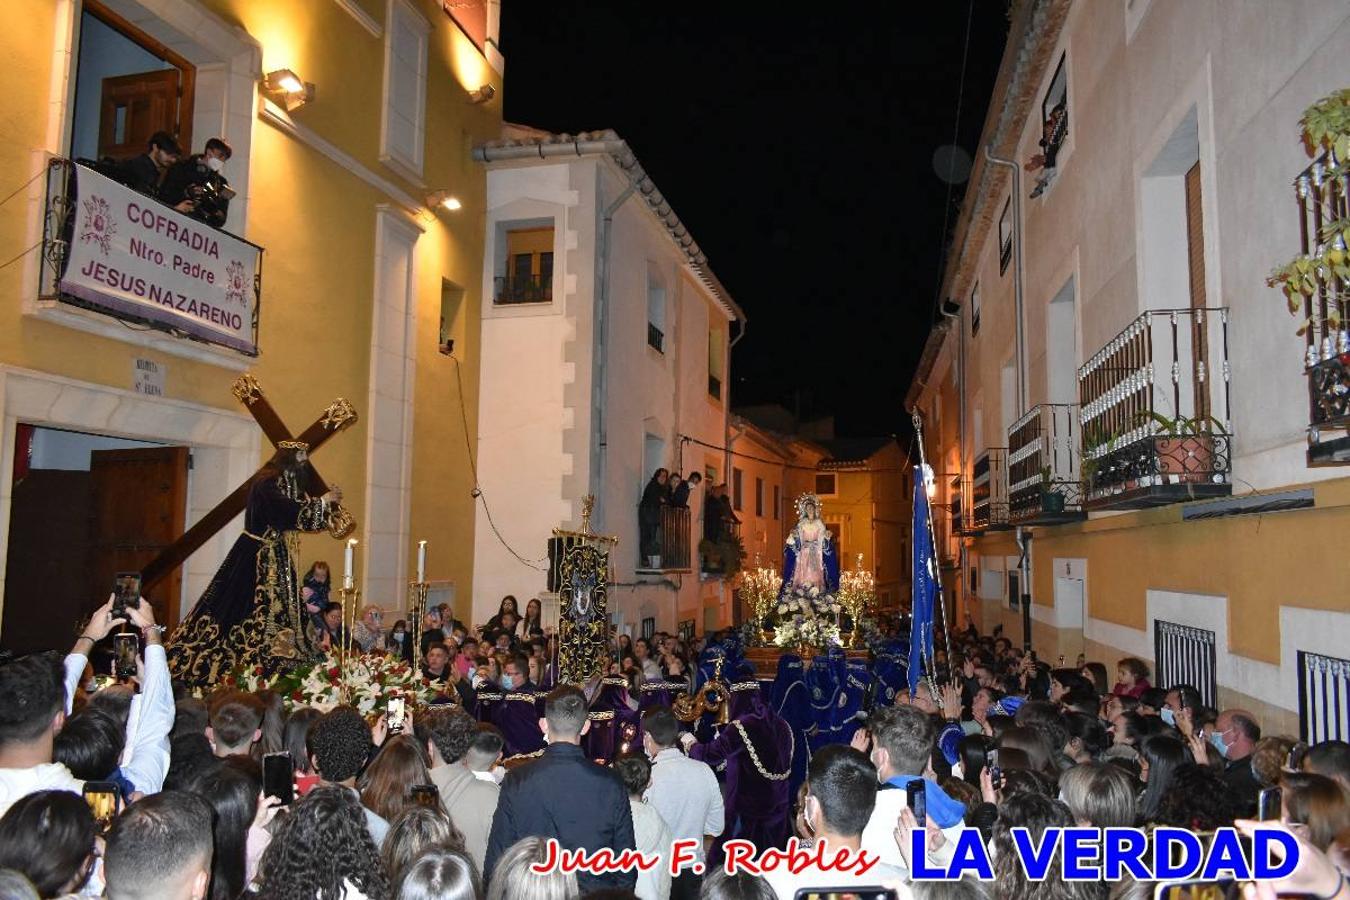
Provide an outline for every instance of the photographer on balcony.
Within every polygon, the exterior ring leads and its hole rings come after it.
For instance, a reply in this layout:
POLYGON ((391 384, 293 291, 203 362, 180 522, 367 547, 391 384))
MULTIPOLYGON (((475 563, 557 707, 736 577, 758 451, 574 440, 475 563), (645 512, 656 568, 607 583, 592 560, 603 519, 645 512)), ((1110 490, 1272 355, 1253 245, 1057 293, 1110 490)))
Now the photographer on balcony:
POLYGON ((172 166, 164 177, 160 190, 161 201, 202 222, 216 228, 222 227, 227 219, 229 201, 236 194, 223 174, 224 165, 232 155, 232 147, 222 139, 214 137, 208 140, 202 153, 193 155, 172 166))

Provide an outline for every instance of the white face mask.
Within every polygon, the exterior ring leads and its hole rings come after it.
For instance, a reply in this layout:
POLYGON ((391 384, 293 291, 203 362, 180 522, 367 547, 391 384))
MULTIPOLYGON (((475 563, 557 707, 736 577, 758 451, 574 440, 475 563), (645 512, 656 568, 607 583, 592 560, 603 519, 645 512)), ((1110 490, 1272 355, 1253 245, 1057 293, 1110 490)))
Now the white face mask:
POLYGON ((205 166, 213 172, 216 173, 220 173, 224 167, 224 161, 217 157, 206 157, 204 161, 205 166))
POLYGON ((962 762, 957 762, 952 767, 952 777, 958 779, 964 780, 964 772, 962 762))

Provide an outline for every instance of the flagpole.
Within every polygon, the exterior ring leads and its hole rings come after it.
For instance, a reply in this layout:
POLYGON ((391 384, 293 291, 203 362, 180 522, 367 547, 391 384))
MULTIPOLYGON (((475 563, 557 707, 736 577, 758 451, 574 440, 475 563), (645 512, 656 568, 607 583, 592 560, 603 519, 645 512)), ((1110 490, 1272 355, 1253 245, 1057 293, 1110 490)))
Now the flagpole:
MULTIPOLYGON (((941 569, 936 559, 938 550, 933 522, 933 513, 931 500, 926 489, 923 493, 923 501, 927 506, 927 528, 929 535, 930 551, 934 557, 933 574, 938 604, 944 626, 944 641, 948 662, 950 678, 953 661, 950 638, 951 624, 948 619, 941 579, 941 569)), ((921 475, 929 468, 925 457, 921 415, 916 411, 911 414, 916 434, 916 443, 918 447, 921 475)), ((933 663, 929 660, 930 671, 935 675, 933 663)))

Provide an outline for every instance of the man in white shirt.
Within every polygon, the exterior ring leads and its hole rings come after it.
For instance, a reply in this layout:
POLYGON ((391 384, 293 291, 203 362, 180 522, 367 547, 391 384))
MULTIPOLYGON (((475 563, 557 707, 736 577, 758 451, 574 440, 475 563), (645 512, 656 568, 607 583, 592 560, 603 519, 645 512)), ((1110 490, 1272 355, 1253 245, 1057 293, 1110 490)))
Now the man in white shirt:
MULTIPOLYGON (((706 865, 705 838, 714 838, 722 833, 724 826, 724 805, 720 787, 712 770, 706 763, 688 758, 678 749, 679 723, 669 706, 655 706, 643 716, 643 748, 653 763, 650 786, 645 797, 647 803, 656 809, 669 828, 674 841, 691 840, 699 842, 694 852, 698 863, 706 865)), ((703 875, 695 872, 692 863, 673 878, 671 885, 671 900, 695 900, 699 895, 703 875)))
POLYGON ((75 778, 65 765, 53 762, 53 744, 64 723, 69 706, 66 681, 77 685, 90 649, 126 620, 122 615, 113 617, 111 599, 94 613, 75 645, 65 667, 54 658, 45 654, 34 654, 0 666, 0 760, 0 817, 16 801, 29 794, 44 790, 63 790, 81 794, 84 782, 75 778))
POLYGON ((863 847, 862 832, 872 814, 878 791, 876 769, 859 750, 840 744, 825 747, 813 756, 808 771, 802 816, 816 843, 824 842, 826 846, 820 853, 827 865, 839 860, 840 868, 824 868, 813 859, 795 873, 785 863, 763 873, 779 900, 793 900, 799 889, 838 888, 857 890, 866 887, 893 887, 904 900, 910 896, 904 870, 880 861, 875 854, 863 847), (847 851, 847 859, 839 859, 840 850, 847 851))
POLYGON ((930 762, 937 736, 937 728, 931 716, 912 705, 877 708, 869 719, 866 732, 860 730, 854 737, 854 746, 861 750, 870 737, 871 744, 870 757, 881 785, 871 817, 862 835, 862 846, 868 852, 879 856, 887 864, 907 868, 894 837, 897 820, 907 801, 906 785, 912 780, 924 781, 927 816, 942 831, 945 838, 939 849, 928 851, 929 866, 947 868, 952 860, 960 833, 964 828, 965 805, 948 796, 931 777, 930 762))
MULTIPOLYGON (((170 762, 170 733, 175 723, 176 709, 166 656, 162 641, 162 628, 155 623, 153 607, 142 598, 138 607, 126 609, 125 615, 141 633, 145 643, 139 692, 133 696, 126 725, 123 749, 117 767, 122 777, 137 792, 148 796, 161 790, 170 762)), ((110 620, 112 598, 92 616, 89 626, 65 659, 66 715, 70 715, 72 701, 92 649, 94 634, 109 631, 122 620, 110 620), (95 625, 99 622, 109 623, 106 629, 95 625)))

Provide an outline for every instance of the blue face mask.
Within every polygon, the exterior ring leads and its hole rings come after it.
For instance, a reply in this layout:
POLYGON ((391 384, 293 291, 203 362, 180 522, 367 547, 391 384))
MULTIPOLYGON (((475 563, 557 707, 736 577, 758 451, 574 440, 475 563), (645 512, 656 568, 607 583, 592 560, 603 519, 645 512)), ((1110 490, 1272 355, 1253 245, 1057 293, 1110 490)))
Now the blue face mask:
POLYGON ((1210 741, 1222 756, 1226 758, 1230 746, 1223 737, 1223 732, 1213 731, 1210 735, 1210 741))
POLYGON ((1172 709, 1165 706, 1161 711, 1160 714, 1161 719, 1167 724, 1171 726, 1175 726, 1175 715, 1172 709))
POLYGON ((503 675, 501 679, 502 687, 506 690, 510 690, 515 686, 513 676, 509 675, 503 675))

